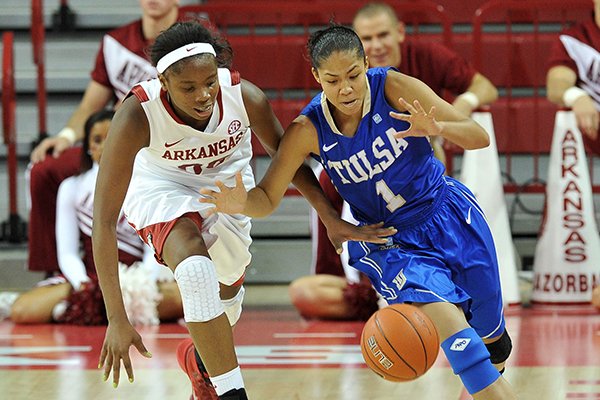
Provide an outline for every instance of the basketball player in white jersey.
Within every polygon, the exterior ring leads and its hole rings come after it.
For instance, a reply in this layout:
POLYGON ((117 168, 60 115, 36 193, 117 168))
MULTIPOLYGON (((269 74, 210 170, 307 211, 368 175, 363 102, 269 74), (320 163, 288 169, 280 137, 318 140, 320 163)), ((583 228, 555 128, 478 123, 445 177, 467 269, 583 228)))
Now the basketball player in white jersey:
MULTIPOLYGON (((119 287, 116 260, 115 225, 121 205, 128 219, 145 242, 154 248, 157 259, 172 269, 181 293, 185 320, 194 343, 184 342, 178 347, 178 361, 193 383, 194 397, 206 399, 247 399, 234 348, 231 326, 239 319, 244 292, 242 285, 245 268, 250 262, 250 219, 244 215, 208 214, 209 205, 198 202, 200 188, 216 189, 224 184, 234 185, 236 171, 242 171, 244 185, 249 189, 255 185, 250 163, 252 155, 250 137, 252 129, 270 154, 276 153, 282 129, 263 92, 248 81, 241 81, 237 73, 221 67, 230 65, 231 49, 228 44, 197 23, 177 23, 157 37, 150 55, 159 73, 158 78, 135 86, 115 115, 100 167, 95 200, 93 236, 94 256, 105 301, 109 322, 100 360, 106 380, 112 369, 114 386, 119 383, 121 361, 131 382, 133 373, 128 351, 133 344, 142 355, 150 356, 139 335, 127 320, 119 287)), ((328 204, 310 168, 305 167, 294 182, 319 210, 328 204)), ((373 227, 368 236, 390 232, 373 227)))

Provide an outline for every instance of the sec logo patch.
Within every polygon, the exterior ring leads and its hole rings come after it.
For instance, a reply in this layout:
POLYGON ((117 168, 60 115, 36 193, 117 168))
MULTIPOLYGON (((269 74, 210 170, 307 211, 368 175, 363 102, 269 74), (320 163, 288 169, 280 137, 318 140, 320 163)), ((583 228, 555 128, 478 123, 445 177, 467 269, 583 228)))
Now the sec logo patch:
POLYGON ((230 134, 230 135, 238 131, 241 127, 241 122, 238 120, 234 120, 229 124, 228 129, 228 134, 230 134))

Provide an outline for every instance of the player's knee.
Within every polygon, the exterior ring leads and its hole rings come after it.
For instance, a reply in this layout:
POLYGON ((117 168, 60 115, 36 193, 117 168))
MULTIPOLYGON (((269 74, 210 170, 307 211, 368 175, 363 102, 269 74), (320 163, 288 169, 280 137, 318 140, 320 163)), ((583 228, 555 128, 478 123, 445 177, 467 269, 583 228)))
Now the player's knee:
POLYGON ((242 285, 239 291, 234 297, 230 299, 222 300, 225 312, 227 316, 231 326, 235 325, 239 319, 242 311, 242 305, 244 297, 245 291, 244 287, 242 285))
POLYGON ((490 354, 481 339, 472 328, 467 328, 456 333, 445 340, 441 346, 455 374, 459 375, 465 387, 470 394, 477 393, 495 382, 500 376, 500 374, 490 361, 490 354))
POLYGON ((488 343, 485 345, 490 354, 490 359, 493 364, 500 364, 506 361, 511 353, 512 347, 512 341, 507 331, 505 330, 498 340, 491 343, 488 343))
POLYGON ((180 290, 184 312, 184 318, 186 322, 204 322, 212 320, 219 316, 225 311, 219 295, 220 290, 215 267, 213 262, 205 256, 191 256, 180 262, 175 269, 174 276, 180 290))

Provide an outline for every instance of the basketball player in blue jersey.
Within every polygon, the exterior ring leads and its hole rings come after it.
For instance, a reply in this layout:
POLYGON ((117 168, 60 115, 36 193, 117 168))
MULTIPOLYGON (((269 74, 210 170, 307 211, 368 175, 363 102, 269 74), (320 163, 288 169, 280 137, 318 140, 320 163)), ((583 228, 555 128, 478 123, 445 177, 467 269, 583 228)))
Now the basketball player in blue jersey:
MULTIPOLYGON (((506 332, 495 247, 484 215, 473 194, 459 182, 444 175, 444 166, 434 157, 428 136, 440 136, 466 149, 487 147, 489 139, 485 130, 444 101, 422 82, 389 68, 369 68, 360 39, 351 29, 334 25, 311 35, 308 46, 313 75, 323 89, 290 125, 264 178, 253 190, 246 191, 239 173, 234 189, 217 182, 218 191, 202 190, 201 202, 215 205, 212 211, 258 217, 266 216, 276 208, 292 178, 307 156, 313 156, 320 161, 342 197, 349 203, 354 217, 363 225, 381 223, 395 233, 380 243, 349 242, 350 264, 367 275, 375 288, 389 303, 411 303, 417 305, 432 318, 440 336, 441 345, 453 369, 474 399, 516 399, 514 391, 501 374, 512 347, 510 338, 506 332)), ((333 245, 339 249, 343 240, 348 240, 346 223, 334 212, 320 212, 333 245)))

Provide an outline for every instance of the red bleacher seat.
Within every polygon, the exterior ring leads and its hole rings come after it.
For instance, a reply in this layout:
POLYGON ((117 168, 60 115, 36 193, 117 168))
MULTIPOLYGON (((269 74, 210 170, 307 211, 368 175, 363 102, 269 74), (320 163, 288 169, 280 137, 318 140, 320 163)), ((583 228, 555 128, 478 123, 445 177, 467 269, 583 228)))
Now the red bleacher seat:
MULTIPOLYGON (((331 21, 342 24, 350 25, 358 9, 365 5, 366 1, 358 0, 314 0, 292 1, 286 0, 274 1, 250 0, 234 2, 222 0, 209 0, 206 4, 181 7, 182 12, 189 16, 207 14, 216 26, 220 27, 241 26, 249 27, 262 26, 289 26, 294 25, 305 26, 326 25, 331 21)), ((439 6, 440 1, 418 0, 387 0, 386 2, 395 9, 400 19, 408 25, 417 24, 421 25, 450 23, 449 19, 439 6)))
MULTIPOLYGON (((545 87, 546 82, 547 60, 553 41, 558 37, 558 32, 548 33, 529 33, 514 33, 509 36, 505 33, 486 33, 482 35, 482 54, 480 71, 498 87, 545 87)), ((473 36, 469 34, 460 34, 453 37, 455 51, 468 60, 473 60, 473 36)))
POLYGON ((310 63, 305 56, 306 38, 301 35, 268 35, 254 36, 247 35, 243 36, 232 36, 228 37, 234 51, 234 68, 240 72, 242 77, 252 82, 264 90, 268 89, 283 90, 319 88, 318 84, 311 74, 310 63))
POLYGON ((557 110, 557 106, 544 99, 537 98, 502 98, 492 104, 490 108, 493 118, 495 134, 499 153, 514 154, 549 153, 553 134, 555 114, 557 110))

